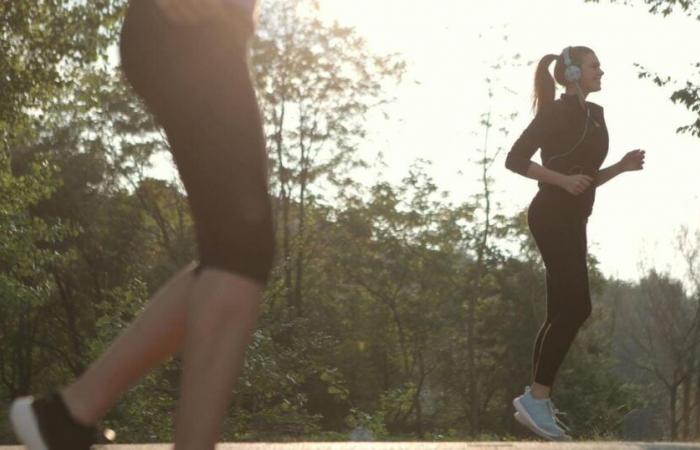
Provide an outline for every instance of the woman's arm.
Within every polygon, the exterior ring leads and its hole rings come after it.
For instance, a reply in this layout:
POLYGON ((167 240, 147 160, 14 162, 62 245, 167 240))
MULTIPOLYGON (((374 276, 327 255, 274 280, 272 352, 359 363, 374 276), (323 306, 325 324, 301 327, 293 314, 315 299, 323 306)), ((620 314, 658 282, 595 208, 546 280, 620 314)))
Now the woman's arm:
POLYGON ((552 113, 551 109, 544 108, 535 117, 514 144, 506 158, 505 165, 509 170, 531 179, 561 187, 573 195, 578 195, 584 192, 592 183, 593 179, 586 175, 565 175, 542 166, 534 162, 530 159, 542 143, 547 131, 552 125, 552 113))
POLYGON ((595 180, 596 186, 600 186, 623 172, 630 171, 642 170, 645 159, 645 150, 637 149, 627 153, 620 161, 599 171, 595 180))
POLYGON ((525 176, 530 164, 532 163, 531 158, 540 146, 541 147, 551 125, 552 120, 551 115, 551 107, 547 105, 537 112, 537 113, 530 123, 516 140, 508 154, 505 161, 505 167, 510 170, 521 175, 525 176))
POLYGON ((619 162, 600 170, 597 174, 595 180, 596 186, 600 186, 623 172, 620 165, 620 162, 619 162))
POLYGON ((531 162, 526 171, 523 175, 529 178, 546 183, 561 187, 571 194, 578 195, 582 193, 590 186, 593 181, 591 177, 583 174, 565 175, 542 166, 534 162, 531 162))

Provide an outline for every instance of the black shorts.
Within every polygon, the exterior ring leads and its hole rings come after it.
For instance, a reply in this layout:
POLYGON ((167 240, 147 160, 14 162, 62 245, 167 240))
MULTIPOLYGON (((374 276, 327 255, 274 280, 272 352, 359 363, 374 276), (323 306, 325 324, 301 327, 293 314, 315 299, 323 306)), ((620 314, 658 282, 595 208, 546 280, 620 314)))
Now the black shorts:
POLYGON ((266 157, 261 118, 247 63, 248 20, 243 12, 233 8, 228 20, 212 19, 193 26, 176 24, 168 20, 152 0, 131 0, 123 26, 120 46, 122 67, 126 77, 165 131, 174 160, 186 191, 194 222, 201 267, 215 267, 265 283, 271 267, 274 249, 273 225, 267 179, 266 157))

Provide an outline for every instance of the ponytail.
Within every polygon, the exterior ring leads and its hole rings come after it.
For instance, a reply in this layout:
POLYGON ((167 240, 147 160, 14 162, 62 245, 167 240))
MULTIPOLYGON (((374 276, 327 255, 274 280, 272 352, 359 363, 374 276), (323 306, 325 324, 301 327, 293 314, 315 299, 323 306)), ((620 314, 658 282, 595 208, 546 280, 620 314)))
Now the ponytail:
MULTIPOLYGON (((555 81, 562 86, 566 87, 568 84, 564 76, 565 66, 559 55, 551 54, 547 54, 540 60, 535 73, 533 99, 533 109, 536 113, 542 110, 544 106, 553 102, 555 97, 555 81), (554 60, 557 60, 553 71, 554 77, 549 71, 549 67, 554 60)), ((581 46, 569 47, 571 60, 575 64, 580 66, 582 60, 587 53, 595 53, 589 47, 581 46)))
POLYGON ((558 55, 552 54, 546 55, 540 60, 535 73, 534 81, 533 104, 533 110, 537 113, 546 105, 553 102, 555 97, 555 83, 553 78, 548 69, 552 62, 558 59, 558 55))

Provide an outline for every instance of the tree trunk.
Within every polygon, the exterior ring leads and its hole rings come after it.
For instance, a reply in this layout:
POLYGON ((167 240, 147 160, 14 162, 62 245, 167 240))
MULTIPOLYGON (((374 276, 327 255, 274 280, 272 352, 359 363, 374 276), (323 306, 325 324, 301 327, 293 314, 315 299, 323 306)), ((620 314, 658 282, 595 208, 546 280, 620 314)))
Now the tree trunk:
POLYGON ((68 364, 77 371, 76 376, 80 374, 84 370, 83 362, 84 352, 82 343, 82 339, 77 322, 78 314, 74 303, 70 298, 69 288, 62 281, 60 274, 54 269, 53 274, 55 283, 58 289, 59 297, 65 313, 68 327, 67 331, 72 345, 76 364, 68 364))
POLYGON ((284 100, 281 104, 279 118, 275 117, 275 152, 277 156, 278 171, 280 191, 278 203, 280 206, 281 211, 275 211, 275 214, 281 214, 282 218, 281 222, 282 228, 281 232, 282 238, 282 264, 284 272, 284 293, 287 306, 291 308, 293 304, 292 289, 292 275, 291 260, 290 237, 290 219, 289 214, 290 210, 289 175, 284 162, 284 156, 283 135, 285 115, 286 110, 284 100))
POLYGON ((694 419, 694 438, 696 439, 700 437, 700 371, 696 365, 695 370, 695 397, 694 410, 695 414, 694 419))
POLYGON ((300 173, 299 206, 299 211, 297 237, 297 252, 295 264, 294 306, 297 317, 301 317, 303 313, 303 301, 302 297, 303 287, 304 256, 305 236, 306 193, 308 182, 308 150, 304 144, 303 119, 303 113, 300 125, 299 142, 301 154, 300 157, 300 163, 301 169, 300 173))
POLYGON ((470 434, 473 438, 477 435, 479 427, 478 418, 479 420, 479 411, 478 388, 476 380, 475 343, 475 333, 474 331, 476 319, 475 311, 476 307, 476 299, 473 295, 468 302, 467 321, 468 330, 467 335, 468 340, 467 345, 467 369, 469 398, 470 406, 469 414, 471 427, 470 434))
POLYGON ((670 439, 674 442, 677 438, 677 402, 678 388, 678 384, 674 384, 670 389, 670 399, 669 397, 670 403, 669 405, 670 409, 670 439))
POLYGON ((304 261, 305 229, 305 214, 306 210, 305 206, 306 182, 304 169, 302 177, 302 182, 300 190, 300 198, 297 241, 297 252, 295 264, 294 306, 297 317, 301 317, 303 313, 303 303, 302 296, 304 261))
MULTIPOLYGON (((692 379, 690 376, 686 376, 682 386, 683 390, 682 407, 682 439, 687 440, 690 434, 690 403, 692 379)), ((686 363, 687 364, 686 373, 692 373, 694 366, 694 356, 691 352, 691 355, 686 363)))
POLYGON ((416 406, 416 428, 417 434, 419 439, 424 439, 424 434, 422 413, 422 409, 420 397, 425 380, 426 376, 426 371, 423 357, 422 352, 419 352, 418 356, 420 375, 420 380, 417 387, 414 401, 416 406))
POLYGON ((472 437, 476 436, 480 429, 480 399, 477 373, 475 332, 477 303, 483 295, 483 288, 482 279, 484 274, 485 256, 487 249, 490 232, 490 214, 491 210, 489 180, 488 172, 490 167, 490 160, 488 156, 488 148, 489 132, 491 125, 490 120, 491 112, 489 111, 484 122, 485 132, 481 163, 484 206, 484 225, 477 249, 476 275, 475 273, 476 289, 468 304, 467 320, 468 326, 468 362, 470 409, 470 421, 472 425, 471 433, 472 437))

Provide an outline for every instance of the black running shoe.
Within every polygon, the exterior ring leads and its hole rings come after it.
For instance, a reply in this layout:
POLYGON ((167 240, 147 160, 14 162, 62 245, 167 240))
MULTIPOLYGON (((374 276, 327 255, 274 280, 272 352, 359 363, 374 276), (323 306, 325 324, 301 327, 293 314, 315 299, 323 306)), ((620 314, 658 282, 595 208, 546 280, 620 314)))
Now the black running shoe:
POLYGON ((90 427, 79 424, 73 419, 61 397, 56 391, 35 400, 32 396, 19 398, 13 401, 10 411, 10 418, 15 435, 28 450, 89 450, 93 444, 108 443, 113 439, 113 431, 109 430, 102 432, 95 427, 90 427))

